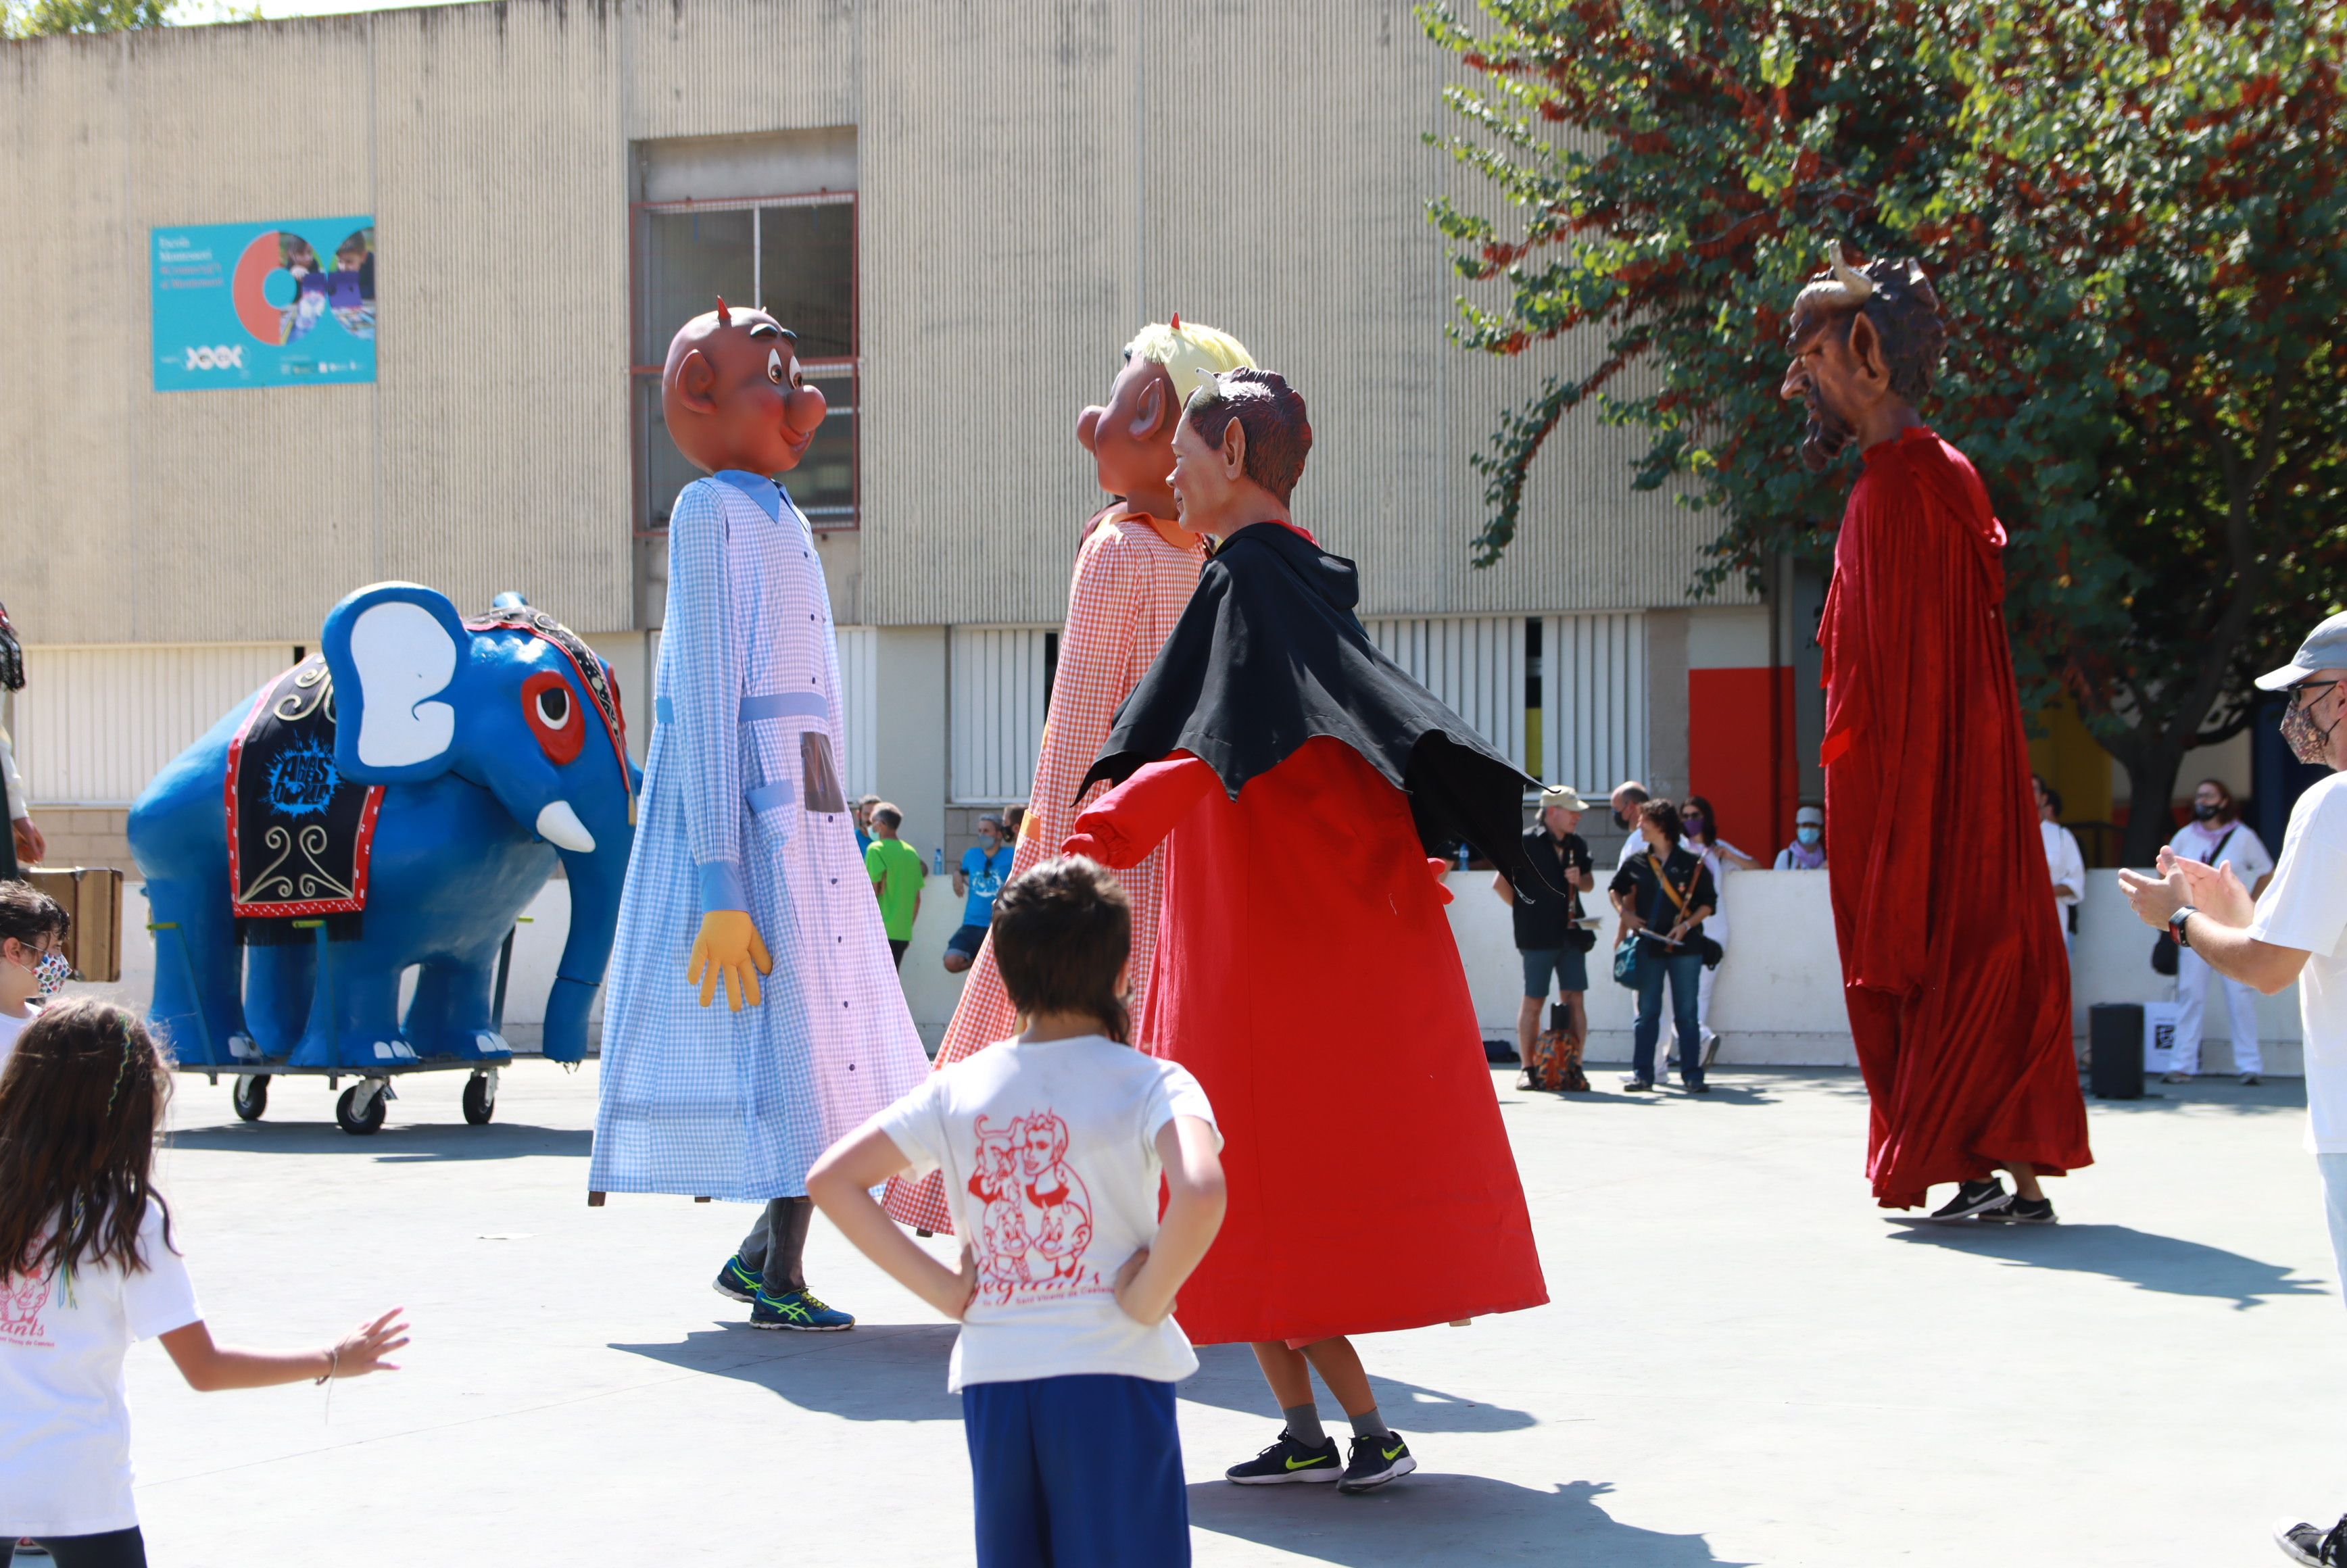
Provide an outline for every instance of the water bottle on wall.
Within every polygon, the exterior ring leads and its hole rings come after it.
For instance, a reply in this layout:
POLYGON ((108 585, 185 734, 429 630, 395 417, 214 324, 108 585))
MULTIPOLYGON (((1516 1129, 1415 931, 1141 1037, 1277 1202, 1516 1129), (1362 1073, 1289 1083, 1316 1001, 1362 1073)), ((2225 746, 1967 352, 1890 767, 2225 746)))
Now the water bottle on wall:
POLYGON ((943 877, 947 873, 942 846, 938 845, 934 852, 933 876, 943 877))
POLYGON ((1457 867, 1462 872, 1470 869, 1471 862, 1471 850, 1469 845, 1462 841, 1457 852, 1457 867))

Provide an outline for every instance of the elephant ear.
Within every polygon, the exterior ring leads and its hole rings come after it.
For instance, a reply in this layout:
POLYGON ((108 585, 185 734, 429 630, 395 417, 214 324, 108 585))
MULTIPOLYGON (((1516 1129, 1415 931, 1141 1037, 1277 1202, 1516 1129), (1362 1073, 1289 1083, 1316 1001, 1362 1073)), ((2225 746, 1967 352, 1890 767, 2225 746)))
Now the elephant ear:
POLYGON ((374 784, 428 778, 447 771, 453 761, 457 712, 448 698, 469 651, 470 635, 446 596, 421 585, 394 582, 372 585, 350 594, 328 613, 321 647, 333 678, 337 717, 336 767, 353 781, 374 784))

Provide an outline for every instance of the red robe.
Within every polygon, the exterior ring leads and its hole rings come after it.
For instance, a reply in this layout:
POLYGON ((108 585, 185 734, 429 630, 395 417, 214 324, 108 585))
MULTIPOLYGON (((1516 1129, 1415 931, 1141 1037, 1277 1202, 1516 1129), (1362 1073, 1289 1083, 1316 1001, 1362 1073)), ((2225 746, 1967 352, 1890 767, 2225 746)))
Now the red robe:
POLYGON ((1220 1235, 1180 1295, 1178 1320, 1194 1343, 1295 1340, 1412 1327, 1538 1306, 1547 1299, 1521 1185, 1502 1125, 1436 865, 1425 858, 1406 795, 1342 742, 1311 739, 1231 799, 1208 764, 1183 753, 1143 767, 1083 812, 1066 847, 1113 867, 1133 865, 1169 834, 1163 925, 1141 1037, 1196 1076, 1214 1104, 1223 1135, 1228 1207, 1220 1235))
POLYGON ((1973 465, 1927 428, 1871 446, 1847 508, 1820 632, 1828 700, 1825 764, 1830 887, 1852 1031, 1871 1103, 1867 1173, 1883 1207, 1920 1205, 1929 1185, 1986 1177, 1996 1165, 2023 1162, 2055 1175, 2092 1163, 2072 1037, 2069 968, 2034 810, 2024 734, 2003 612, 2004 534, 1973 465))

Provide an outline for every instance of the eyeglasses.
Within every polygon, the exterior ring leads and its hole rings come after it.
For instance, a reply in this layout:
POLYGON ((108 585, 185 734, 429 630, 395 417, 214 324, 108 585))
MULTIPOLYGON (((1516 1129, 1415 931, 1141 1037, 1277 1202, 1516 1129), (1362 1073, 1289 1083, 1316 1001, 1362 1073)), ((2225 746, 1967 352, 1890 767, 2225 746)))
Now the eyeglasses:
POLYGON ((2291 705, 2293 710, 2301 711, 2311 705, 2306 699, 2306 693, 2326 692, 2343 683, 2339 681, 2304 682, 2293 688, 2291 705))

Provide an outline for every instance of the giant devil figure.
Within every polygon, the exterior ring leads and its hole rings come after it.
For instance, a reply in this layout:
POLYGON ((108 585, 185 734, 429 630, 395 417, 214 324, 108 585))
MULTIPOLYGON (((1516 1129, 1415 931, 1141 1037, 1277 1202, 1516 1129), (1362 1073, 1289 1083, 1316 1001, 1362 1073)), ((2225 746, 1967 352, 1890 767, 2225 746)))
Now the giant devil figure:
POLYGON ((772 477, 799 463, 826 411, 822 394, 804 383, 791 333, 762 310, 728 310, 723 300, 676 333, 661 377, 665 422, 681 452, 709 475, 682 490, 670 520, 670 575, 641 815, 622 901, 604 1024, 600 1099, 589 1178, 590 1202, 607 1191, 670 1193, 767 1204, 759 1225, 717 1280, 721 1293, 753 1302, 753 1324, 777 1328, 846 1328, 854 1321, 807 1293, 799 1259, 811 1214, 805 1173, 825 1147, 919 1082, 928 1066, 900 990, 842 789, 840 678, 827 590, 807 520, 772 477))
MULTIPOLYGON (((1559 897, 1521 856, 1521 800, 1531 781, 1377 649, 1356 617, 1357 570, 1292 522, 1288 501, 1312 441, 1303 401, 1279 375, 1242 368, 1193 393, 1175 436, 1173 486, 1186 527, 1224 539, 1163 650, 1123 707, 1090 775, 1117 784, 1080 815, 1065 849, 1123 868, 1166 844, 1164 917, 1140 1034, 1194 1072, 1215 1102, 1226 1144, 1227 1215, 1213 1249, 1183 1290, 1178 1317, 1194 1341, 1251 1341, 1285 1411, 1310 1399, 1306 1357, 1353 1417, 1374 1419, 1374 1399, 1347 1337, 1532 1307, 1547 1299, 1523 1196, 1495 1102, 1466 980, 1447 918, 1440 856, 1465 837, 1501 861, 1525 896, 1559 897)), ((1366 1485, 1412 1463, 1397 1439, 1366 1485)), ((1334 1457, 1307 1444, 1287 1454, 1300 1471, 1334 1457)))
MULTIPOLYGON (((1076 436, 1094 459, 1099 484, 1117 500, 1090 522, 1077 551, 1057 665, 1031 793, 1014 855, 1013 876, 1049 857, 1071 831, 1091 764, 1102 752, 1116 712, 1153 661, 1195 589, 1205 558, 1202 537, 1181 527, 1169 483, 1174 436, 1187 394, 1217 373, 1254 364, 1243 344, 1214 328, 1184 323, 1176 313, 1169 323, 1149 323, 1127 345, 1106 404, 1081 410, 1076 436)), ((990 945, 981 945, 935 1062, 940 1070, 1017 1032, 1015 1012, 1002 986, 990 945)), ((1153 852, 1118 876, 1133 905, 1130 1002, 1136 1020, 1143 1017, 1162 904, 1162 856, 1153 852)), ((951 1229, 939 1179, 934 1173, 918 1184, 891 1183, 887 1207, 900 1221, 934 1233, 951 1229)))
POLYGON ((1854 271, 1836 253, 1794 302, 1782 395, 1809 407, 1803 462, 1816 471, 1856 442, 1864 466, 1847 505, 1821 630, 1828 710, 1821 757, 1836 850, 1828 866, 1850 1022, 1871 1105, 1867 1173, 1883 1207, 1914 1207, 1935 1183, 1963 1184, 1934 1218, 2049 1221, 2054 1215, 2035 1180, 2091 1163, 2072 1040, 2069 968, 2051 898, 2003 608, 2004 533, 1973 464, 1921 422, 1914 406, 1927 393, 1946 340, 1936 295, 1914 261, 1878 261, 1854 271), (2014 1173, 2020 1193, 2007 1195, 1994 1171, 2014 1173))

